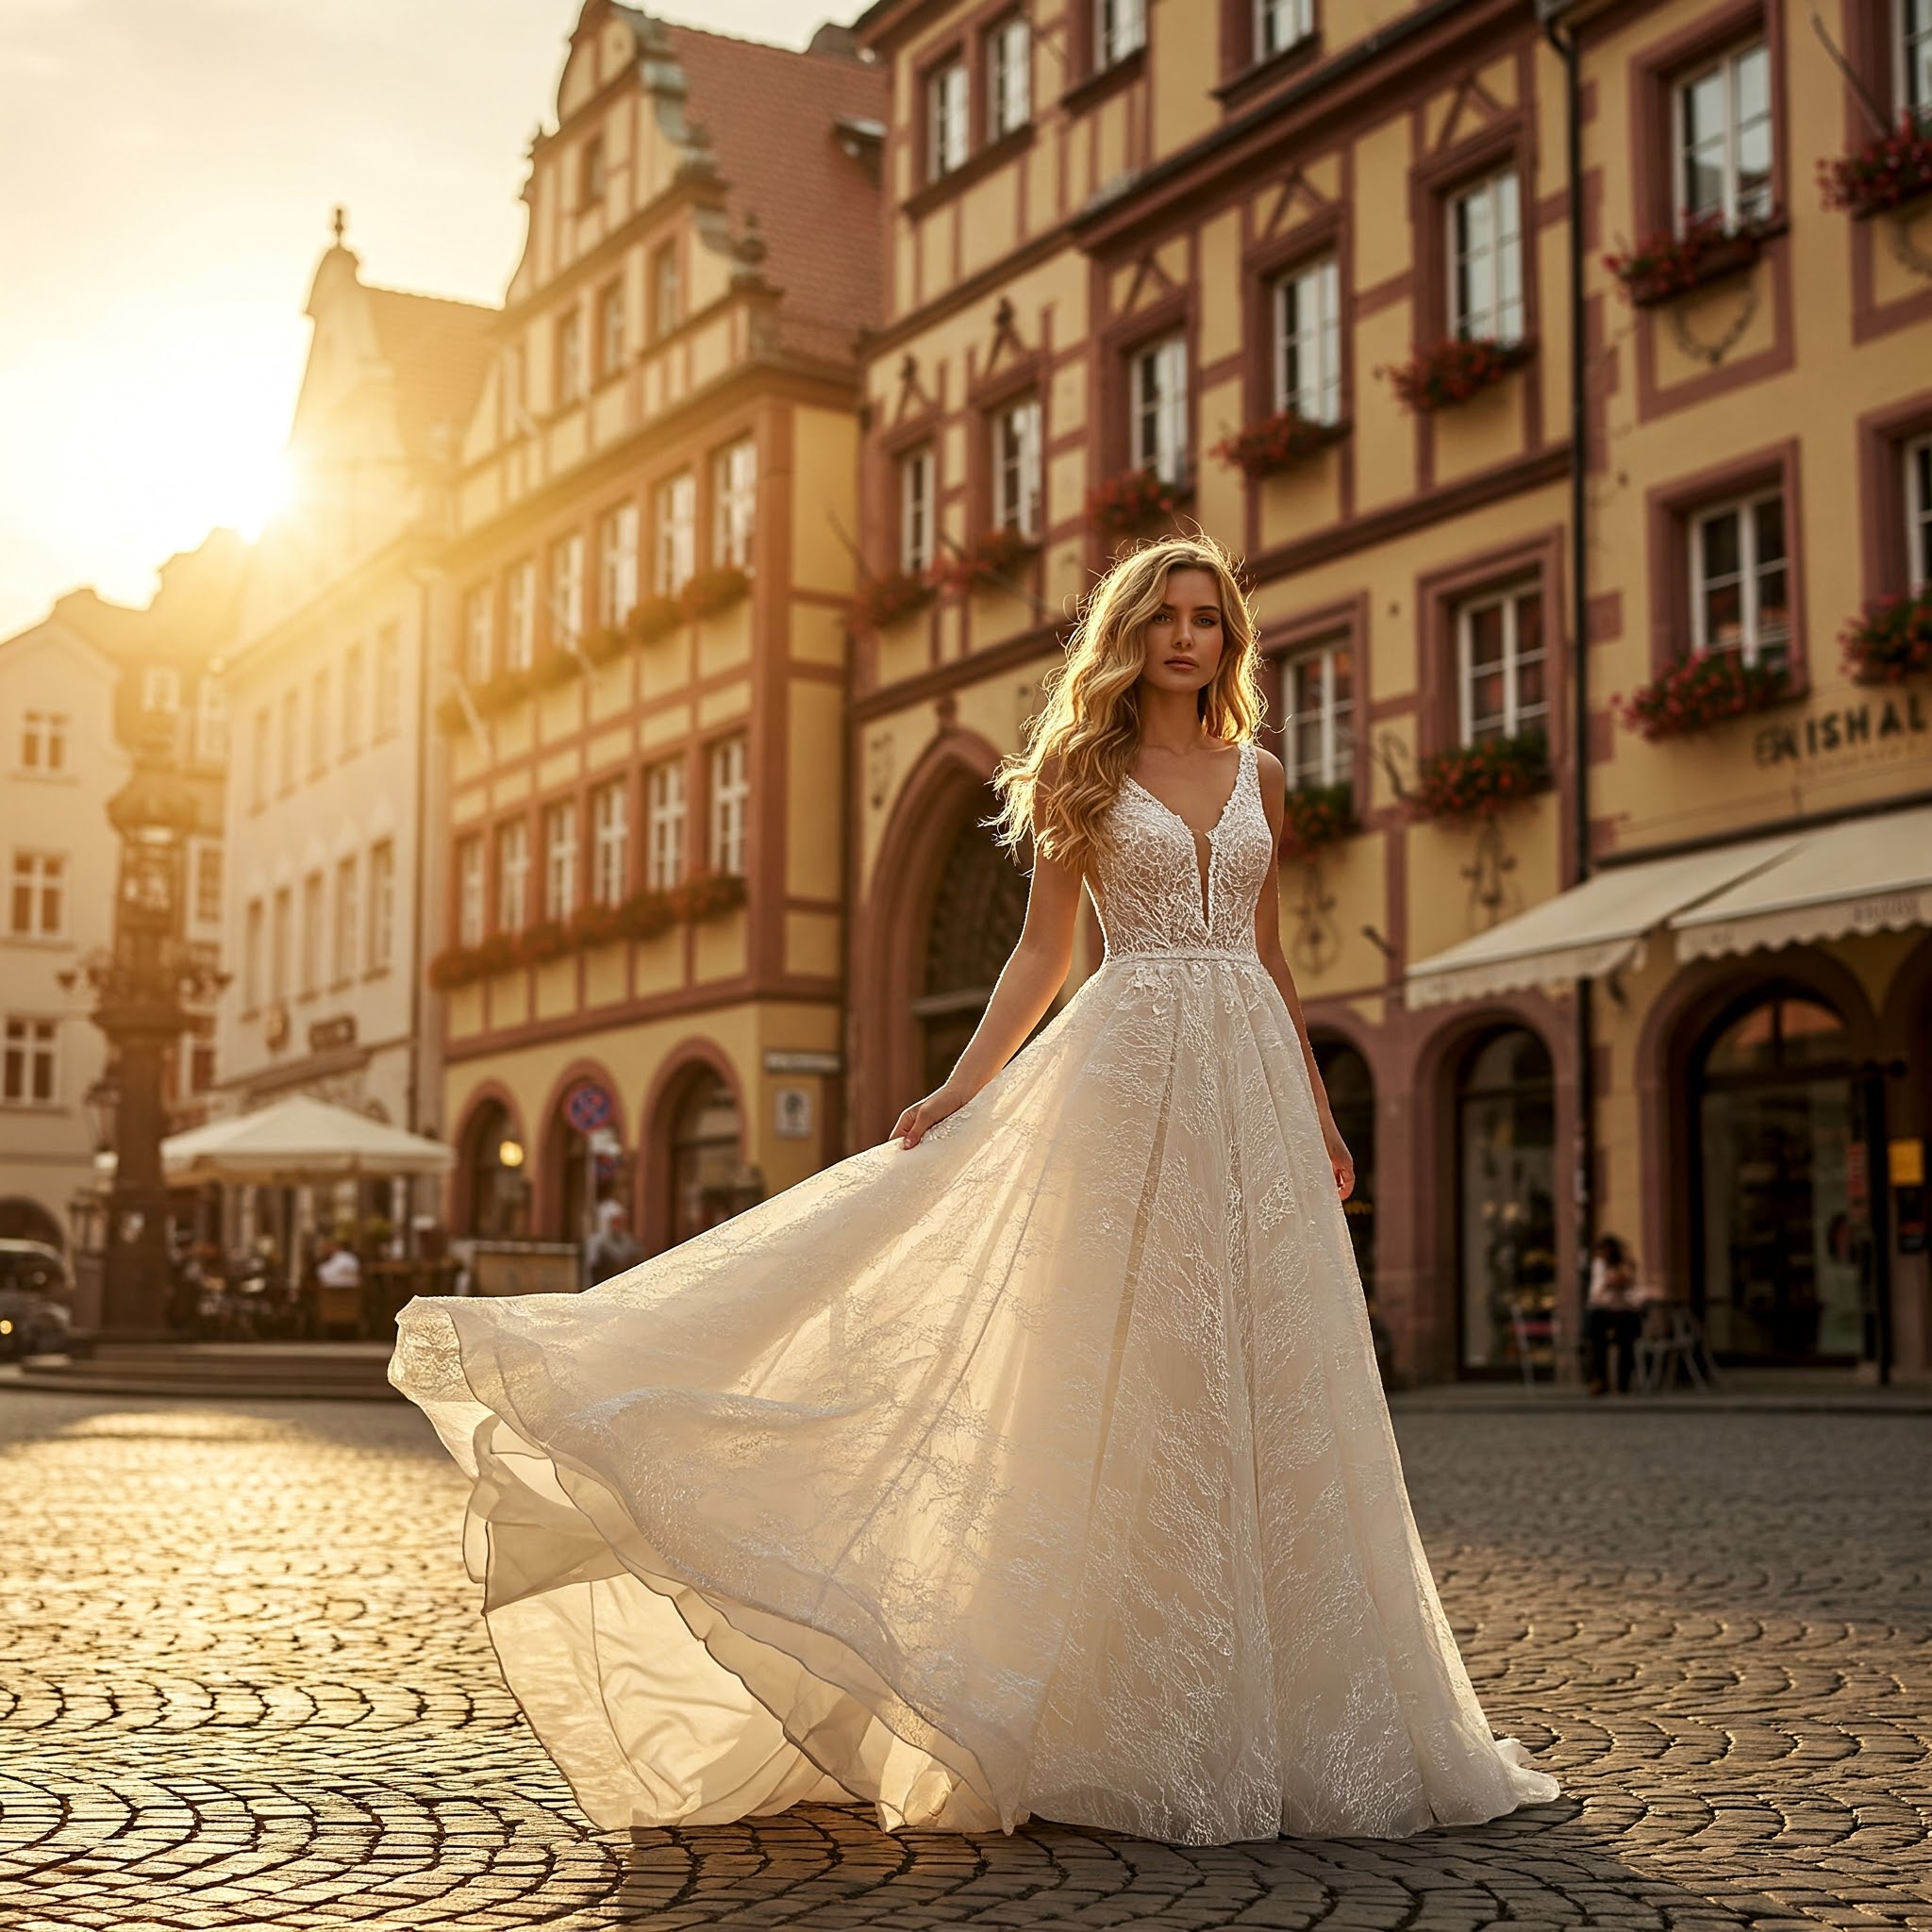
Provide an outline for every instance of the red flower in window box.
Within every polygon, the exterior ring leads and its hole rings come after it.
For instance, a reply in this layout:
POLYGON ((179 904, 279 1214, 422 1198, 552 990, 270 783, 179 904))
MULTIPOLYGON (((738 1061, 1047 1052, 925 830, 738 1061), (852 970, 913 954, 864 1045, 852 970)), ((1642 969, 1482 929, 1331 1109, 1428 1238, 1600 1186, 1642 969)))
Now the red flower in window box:
POLYGON ((490 717, 528 696, 532 688, 531 678, 526 671, 506 668, 471 691, 472 699, 480 716, 490 717))
POLYGON ((1916 676, 1932 675, 1932 587, 1908 594, 1898 594, 1870 603, 1860 616, 1848 624, 1840 638, 1843 669, 1855 682, 1866 686, 1899 683, 1916 676))
POLYGON ((439 991, 449 991, 483 977, 485 969, 480 958, 480 949, 457 945, 445 949, 431 960, 427 969, 429 986, 439 991))
POLYGON ((1324 424, 1309 420, 1291 408, 1277 412, 1215 443, 1212 454, 1230 467, 1241 470, 1251 481, 1284 472, 1348 435, 1346 423, 1324 424))
POLYGON ((684 612, 678 599, 664 595, 654 595, 643 599, 636 606, 626 622, 626 628, 630 636, 641 644, 655 642, 681 627, 685 621, 684 612))
POLYGON ((1613 699, 1624 725, 1652 742, 1703 731, 1727 720, 1769 708, 1793 695, 1790 673, 1783 664, 1747 665, 1737 651, 1717 651, 1685 658, 1626 698, 1613 699))
POLYGON ((1618 278, 1626 299, 1639 308, 1657 306, 1712 281, 1746 269, 1758 259, 1767 240, 1785 225, 1779 217, 1762 217, 1727 228, 1721 217, 1706 217, 1690 224, 1681 234, 1667 230, 1652 236, 1635 247, 1604 257, 1604 266, 1618 278))
POLYGON ((521 963, 518 956, 517 936, 502 931, 488 934, 472 952, 476 977, 485 977, 508 971, 521 963))
POLYGON ((1426 413, 1451 408, 1497 384, 1531 358, 1535 345, 1526 340, 1508 343, 1487 338, 1452 338, 1415 352, 1408 362, 1377 370, 1389 378, 1400 401, 1413 413, 1426 413))
POLYGON ((690 921, 699 921, 723 914, 744 905, 746 900, 746 882, 741 874, 704 873, 695 874, 671 889, 668 897, 677 917, 690 921))
POLYGON ((1302 786, 1288 791, 1279 850, 1283 858, 1306 858, 1351 835, 1357 828, 1354 784, 1345 781, 1335 784, 1302 786))
POLYGON ((1539 730, 1457 747, 1422 759, 1416 788, 1404 802, 1412 820, 1458 824, 1489 819, 1548 788, 1551 782, 1546 738, 1539 730))
POLYGON ((931 601, 936 588, 928 575, 897 570, 880 576, 866 575, 849 607, 849 624, 854 630, 874 630, 887 627, 910 616, 931 601))
POLYGON ((1162 480, 1151 465, 1103 480, 1087 492, 1086 514, 1090 525, 1106 534, 1119 537, 1136 534, 1156 523, 1173 518, 1184 500, 1184 492, 1179 487, 1162 480))
POLYGON ((717 614, 748 595, 750 581, 748 574, 737 566, 726 564, 698 572, 687 580, 678 600, 681 610, 687 618, 696 621, 717 614))
POLYGON ((620 908, 592 899, 580 905, 572 916, 569 926, 571 940, 577 948, 586 948, 612 942, 625 937, 620 908))
POLYGON ((939 587, 950 593, 962 593, 982 586, 1011 588, 1030 565, 1040 547, 1038 540, 1012 526, 1003 525, 988 529, 964 549, 950 553, 935 564, 932 575, 939 587))
POLYGON ((1817 165, 1824 206, 1861 218, 1906 206, 1932 192, 1932 130, 1923 126, 1909 108, 1903 113, 1898 127, 1842 157, 1822 158, 1817 165))
POLYGON ((563 923, 554 920, 542 920, 526 927, 514 938, 517 964, 530 966, 542 964, 564 957, 573 950, 574 941, 570 928, 563 923))
POLYGON ((638 941, 653 940, 669 930, 676 922, 676 914, 668 893, 660 889, 645 888, 630 895, 617 910, 618 926, 624 936, 638 941))

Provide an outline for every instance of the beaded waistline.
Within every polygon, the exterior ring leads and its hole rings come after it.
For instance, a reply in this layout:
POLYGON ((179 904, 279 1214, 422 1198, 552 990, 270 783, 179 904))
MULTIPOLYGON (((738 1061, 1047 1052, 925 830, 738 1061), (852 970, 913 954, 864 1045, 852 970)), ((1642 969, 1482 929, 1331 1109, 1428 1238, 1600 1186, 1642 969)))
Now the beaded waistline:
POLYGON ((1227 960, 1259 965, 1258 954, 1254 948, 1164 947, 1160 948, 1109 948, 1103 957, 1102 966, 1117 962, 1150 960, 1227 960))

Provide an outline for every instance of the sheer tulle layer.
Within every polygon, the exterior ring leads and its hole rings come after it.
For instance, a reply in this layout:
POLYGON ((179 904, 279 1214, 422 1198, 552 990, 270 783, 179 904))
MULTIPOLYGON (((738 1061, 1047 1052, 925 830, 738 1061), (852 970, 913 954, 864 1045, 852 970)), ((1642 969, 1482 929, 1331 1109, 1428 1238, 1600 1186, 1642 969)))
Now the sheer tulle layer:
POLYGON ((1030 1814, 1191 1844, 1293 1834, 1401 1836, 1438 1823, 1478 1822, 1557 1792, 1511 1740, 1492 1739, 1444 1620, 1409 1514, 1350 1249, 1289 1012, 1257 960, 1225 955, 1112 958, 999 1076, 914 1149, 876 1145, 583 1296, 416 1300, 404 1310, 391 1374, 475 1479, 465 1550, 508 1681, 590 1815, 603 1826, 720 1821, 817 1797, 870 1800, 885 1825, 1011 1826, 1030 1814))

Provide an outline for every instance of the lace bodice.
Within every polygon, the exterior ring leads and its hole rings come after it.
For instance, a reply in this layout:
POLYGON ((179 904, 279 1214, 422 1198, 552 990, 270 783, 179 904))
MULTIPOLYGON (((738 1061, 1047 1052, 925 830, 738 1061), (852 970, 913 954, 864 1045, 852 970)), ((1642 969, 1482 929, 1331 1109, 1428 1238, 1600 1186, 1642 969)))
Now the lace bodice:
POLYGON ((1231 952, 1254 956, 1256 907, 1274 845, 1260 797, 1255 742, 1247 740, 1240 747, 1235 783, 1218 821, 1207 837, 1205 890, 1199 842, 1192 827, 1129 775, 1108 809, 1108 840, 1089 880, 1109 958, 1163 953, 1231 952))

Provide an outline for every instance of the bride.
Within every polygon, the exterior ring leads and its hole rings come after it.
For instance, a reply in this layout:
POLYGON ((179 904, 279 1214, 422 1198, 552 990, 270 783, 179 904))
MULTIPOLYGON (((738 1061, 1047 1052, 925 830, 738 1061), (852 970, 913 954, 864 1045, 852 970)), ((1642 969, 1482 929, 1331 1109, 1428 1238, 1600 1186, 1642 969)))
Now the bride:
POLYGON ((1278 941, 1275 860, 1285 774, 1253 738, 1261 713, 1252 618, 1224 552, 1206 539, 1174 539, 1130 553, 1095 588, 1027 747, 996 774, 1001 838, 1034 853, 1025 928, 952 1076, 903 1113, 891 1137, 581 1295, 412 1301, 389 1371, 473 1479, 464 1551, 506 1679, 588 1815, 603 1828, 724 1822, 808 1801, 871 1804, 882 1826, 1011 1830, 1029 1816, 1192 1845, 1297 1835, 1405 1836, 1434 1824, 1480 1822, 1557 1793, 1513 1739, 1493 1739, 1443 1615, 1408 1506, 1341 1204, 1353 1184, 1278 941), (1101 966, 1030 1041, 1067 973, 1081 889, 1091 891, 1107 944, 1101 966))

